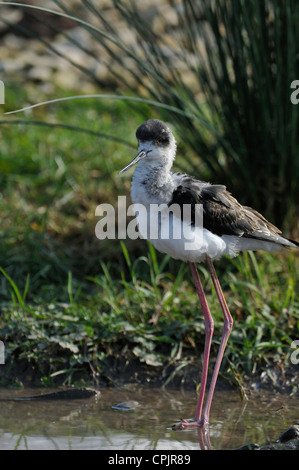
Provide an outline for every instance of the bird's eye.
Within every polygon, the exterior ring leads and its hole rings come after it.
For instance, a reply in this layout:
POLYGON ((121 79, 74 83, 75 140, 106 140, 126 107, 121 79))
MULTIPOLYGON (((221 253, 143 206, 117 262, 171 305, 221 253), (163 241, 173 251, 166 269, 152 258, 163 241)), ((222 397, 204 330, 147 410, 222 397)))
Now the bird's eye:
POLYGON ((162 142, 162 140, 159 136, 156 140, 156 144, 160 145, 162 142))

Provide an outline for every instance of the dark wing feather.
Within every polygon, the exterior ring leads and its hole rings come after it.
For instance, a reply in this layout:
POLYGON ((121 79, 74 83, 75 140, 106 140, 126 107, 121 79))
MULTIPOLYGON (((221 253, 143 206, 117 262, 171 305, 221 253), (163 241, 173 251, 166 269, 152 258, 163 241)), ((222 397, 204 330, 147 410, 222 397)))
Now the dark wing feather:
POLYGON ((195 204, 202 204, 203 208, 203 226, 211 232, 220 236, 224 235, 247 236, 257 238, 257 234, 253 234, 257 230, 266 230, 279 235, 280 231, 266 220, 262 215, 250 208, 242 205, 227 191, 225 186, 221 185, 213 185, 195 180, 189 177, 181 177, 180 183, 173 193, 173 198, 169 205, 174 204, 178 204, 182 209, 183 204, 191 204, 191 222, 195 223, 195 204))

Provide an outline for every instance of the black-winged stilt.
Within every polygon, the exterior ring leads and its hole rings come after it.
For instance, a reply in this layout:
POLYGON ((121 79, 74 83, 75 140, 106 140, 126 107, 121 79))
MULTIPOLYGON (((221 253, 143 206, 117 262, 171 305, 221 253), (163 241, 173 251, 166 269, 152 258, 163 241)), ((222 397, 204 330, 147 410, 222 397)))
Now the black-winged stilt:
POLYGON ((172 132, 162 121, 150 119, 138 127, 136 134, 139 146, 137 156, 121 172, 125 171, 137 163, 132 182, 131 195, 134 206, 143 205, 147 211, 146 221, 141 216, 141 211, 137 211, 137 218, 141 235, 149 240, 161 252, 170 254, 173 258, 189 262, 203 312, 205 323, 205 340, 203 364, 199 397, 194 418, 187 420, 183 419, 175 426, 182 428, 193 426, 202 427, 208 423, 212 399, 223 355, 233 324, 233 320, 228 308, 213 265, 213 260, 218 259, 223 255, 236 256, 240 251, 255 250, 276 251, 286 247, 295 247, 299 244, 282 237, 279 229, 267 221, 263 216, 253 209, 242 205, 227 191, 225 186, 206 183, 184 174, 170 172, 176 153, 176 143, 172 132), (224 316, 224 326, 219 349, 203 413, 202 411, 207 380, 210 349, 214 327, 214 323, 208 306, 195 263, 206 261, 224 316), (188 222, 183 218, 181 210, 178 218, 176 213, 168 213, 172 226, 167 232, 168 236, 163 236, 163 214, 159 221, 155 236, 151 237, 149 224, 154 223, 150 215, 151 209, 155 205, 163 205, 169 208, 173 205, 182 209, 185 204, 190 209, 188 222), (193 232, 193 242, 190 246, 190 233, 186 236, 186 228, 191 225, 193 232), (179 225, 181 238, 172 236, 179 225), (203 215, 202 219, 195 218, 201 206, 203 215), (199 227, 197 220, 203 221, 199 227))

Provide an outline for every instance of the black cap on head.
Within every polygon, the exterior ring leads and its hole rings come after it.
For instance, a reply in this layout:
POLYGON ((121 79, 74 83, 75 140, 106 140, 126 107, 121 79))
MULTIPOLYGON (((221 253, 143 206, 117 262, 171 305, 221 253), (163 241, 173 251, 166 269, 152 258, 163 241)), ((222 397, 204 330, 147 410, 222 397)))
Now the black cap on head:
POLYGON ((158 141, 159 144, 167 146, 169 143, 169 130, 165 124, 161 121, 156 119, 150 119, 139 126, 136 132, 136 136, 138 140, 143 141, 158 141))

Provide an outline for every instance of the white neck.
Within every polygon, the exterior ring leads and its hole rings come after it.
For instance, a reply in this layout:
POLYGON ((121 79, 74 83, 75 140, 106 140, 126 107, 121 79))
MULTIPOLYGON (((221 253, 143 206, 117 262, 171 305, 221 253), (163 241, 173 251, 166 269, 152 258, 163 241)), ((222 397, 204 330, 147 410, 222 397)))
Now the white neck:
POLYGON ((172 193, 174 186, 170 170, 174 161, 176 150, 176 145, 174 137, 170 144, 167 148, 152 146, 142 141, 139 146, 139 151, 143 149, 152 150, 146 157, 138 162, 133 178, 131 191, 132 201, 134 204, 138 203, 146 205, 157 203, 155 204, 168 203, 172 198, 172 193))

